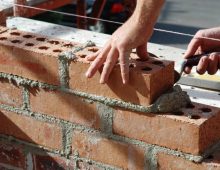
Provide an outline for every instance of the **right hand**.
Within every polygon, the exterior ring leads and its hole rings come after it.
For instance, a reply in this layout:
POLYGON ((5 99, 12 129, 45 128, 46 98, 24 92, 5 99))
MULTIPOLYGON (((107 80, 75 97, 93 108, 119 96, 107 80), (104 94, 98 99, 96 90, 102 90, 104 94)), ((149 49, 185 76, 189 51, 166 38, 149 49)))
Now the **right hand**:
MULTIPOLYGON (((220 27, 216 27, 218 28, 213 28, 209 29, 199 30, 195 35, 189 44, 186 52, 184 56, 185 58, 189 58, 189 57, 194 55, 212 52, 208 55, 204 55, 200 60, 199 64, 197 66, 197 72, 200 74, 204 74, 207 70, 208 74, 214 75, 220 68, 220 27), (200 37, 205 37, 210 38, 219 39, 219 41, 215 40, 205 39, 200 37)), ((189 74, 192 68, 190 67, 186 67, 185 69, 185 73, 189 74)))

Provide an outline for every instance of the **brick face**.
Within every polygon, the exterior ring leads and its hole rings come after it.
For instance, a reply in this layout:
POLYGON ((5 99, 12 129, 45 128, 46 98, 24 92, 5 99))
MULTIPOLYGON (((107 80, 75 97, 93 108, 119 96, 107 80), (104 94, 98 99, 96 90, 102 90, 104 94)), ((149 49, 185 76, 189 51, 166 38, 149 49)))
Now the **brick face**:
POLYGON ((205 151, 208 147, 220 140, 220 123, 219 125, 220 117, 220 110, 217 108, 196 104, 194 109, 186 109, 182 111, 186 114, 181 116, 170 115, 140 114, 128 111, 118 110, 114 113, 113 128, 113 133, 132 138, 137 139, 149 143, 167 147, 172 149, 194 154, 199 154, 205 151), (210 108, 212 112, 204 114, 200 109, 205 107, 210 108), (189 112, 193 114, 196 119, 191 119, 186 116, 189 112))
MULTIPOLYGON (((108 82, 105 85, 99 84, 100 72, 97 72, 93 78, 89 79, 85 78, 85 73, 90 65, 86 64, 83 64, 79 62, 71 62, 70 67, 70 88, 77 89, 81 91, 90 93, 111 98, 114 98, 137 104, 146 105, 152 104, 159 95, 169 89, 173 86, 173 62, 163 61, 164 65, 156 65, 152 64, 154 60, 150 59, 149 61, 143 62, 137 61, 133 59, 131 61, 135 66, 132 68, 130 68, 130 80, 128 85, 123 85, 121 77, 119 65, 115 67, 110 75, 108 82), (153 69, 149 71, 147 69, 153 69)), ((85 50, 78 53, 79 57, 90 53, 85 50)))
POLYGON ((0 104, 4 104, 16 107, 21 107, 23 102, 22 95, 22 88, 9 83, 7 81, 1 80, 0 81, 0 104))
POLYGON ((77 166, 78 170, 105 170, 105 168, 101 168, 93 164, 82 160, 78 160, 77 162, 77 166))
POLYGON ((15 114, 15 113, 10 112, 2 110, 0 112, 0 125, 1 123, 0 129, 0 133, 3 134, 13 136, 22 140, 24 140, 33 143, 45 146, 49 148, 60 149, 62 149, 62 129, 56 125, 38 121, 31 118, 15 114))
POLYGON ((96 136, 95 134, 91 134, 77 131, 73 133, 73 141, 72 145, 73 151, 78 151, 80 156, 88 158, 97 161, 103 162, 103 163, 126 169, 131 169, 142 170, 144 167, 144 151, 131 145, 126 144, 114 141, 111 140, 100 136, 96 136))
POLYGON ((158 155, 158 169, 161 170, 187 170, 185 169, 194 170, 220 170, 220 166, 219 162, 220 160, 219 158, 215 158, 211 160, 208 159, 201 163, 195 163, 184 159, 176 156, 171 155, 167 155, 162 153, 158 155))
POLYGON ((34 89, 31 90, 30 100, 31 110, 38 112, 44 113, 59 118, 72 122, 85 125, 91 127, 96 128, 96 129, 100 128, 100 121, 99 117, 95 103, 89 103, 85 101, 84 101, 80 98, 70 94, 64 93, 57 91, 47 91, 41 90, 34 93, 34 89))
POLYGON ((17 75, 34 80, 45 82, 51 84, 59 85, 59 73, 58 54, 64 51, 68 50, 77 44, 66 41, 65 42, 53 39, 48 39, 47 37, 34 35, 34 34, 22 32, 17 30, 9 30, 0 34, 0 72, 2 72, 17 75))
POLYGON ((58 66, 58 62, 57 58, 39 53, 31 51, 27 51, 18 47, 1 45, 0 48, 0 71, 6 73, 17 75, 34 80, 38 80, 39 81, 57 85, 59 84, 58 66))
POLYGON ((74 165, 73 162, 64 158, 58 157, 60 156, 50 155, 37 155, 33 154, 33 160, 34 170, 59 170, 74 169, 74 165))
POLYGON ((0 164, 9 165, 14 167, 19 168, 25 169, 26 165, 25 159, 25 155, 23 151, 23 147, 21 146, 17 146, 4 142, 1 141, 0 144, 0 164))

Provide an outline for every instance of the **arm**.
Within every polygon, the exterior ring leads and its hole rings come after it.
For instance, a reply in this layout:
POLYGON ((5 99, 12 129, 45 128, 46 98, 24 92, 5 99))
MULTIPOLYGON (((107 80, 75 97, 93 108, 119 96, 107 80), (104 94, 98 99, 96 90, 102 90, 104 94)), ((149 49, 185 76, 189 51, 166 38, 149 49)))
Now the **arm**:
MULTIPOLYGON (((200 74, 204 74, 207 70, 208 74, 215 74, 220 68, 220 27, 218 27, 216 28, 206 29, 198 31, 195 35, 194 37, 189 44, 187 50, 185 54, 185 58, 188 58, 193 55, 198 54, 209 53, 209 55, 203 55, 205 56, 201 58, 199 63, 197 66, 197 72, 200 74), (210 40, 201 38, 201 37, 205 37, 218 39, 218 41, 214 40, 210 40)), ((190 73, 191 69, 190 67, 187 67, 185 70, 186 73, 190 73)))
POLYGON ((115 64, 119 60, 121 71, 122 80, 124 84, 128 83, 129 79, 129 57, 132 49, 136 48, 138 56, 144 59, 148 58, 147 47, 146 49, 147 43, 153 31, 153 27, 156 21, 165 0, 138 0, 135 10, 132 16, 128 20, 128 21, 115 31, 112 36, 108 43, 103 48, 93 55, 87 57, 87 59, 91 61, 94 60, 91 65, 87 71, 86 76, 89 78, 93 77, 93 76, 102 65, 104 64, 103 70, 101 74, 100 83, 106 83, 111 72, 115 64))

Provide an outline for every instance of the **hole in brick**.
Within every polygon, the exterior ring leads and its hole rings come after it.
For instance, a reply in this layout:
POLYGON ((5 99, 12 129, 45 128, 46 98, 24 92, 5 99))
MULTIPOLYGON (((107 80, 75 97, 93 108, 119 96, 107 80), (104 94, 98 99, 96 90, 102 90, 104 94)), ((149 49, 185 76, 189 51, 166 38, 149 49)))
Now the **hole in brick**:
POLYGON ((151 53, 149 53, 150 57, 157 58, 159 57, 151 53))
POLYGON ((57 45, 61 43, 58 41, 50 40, 52 41, 47 41, 51 44, 57 45))
POLYGON ((13 32, 9 34, 16 36, 20 36, 21 34, 18 32, 13 32))
POLYGON ((137 59, 136 60, 136 61, 143 62, 147 61, 149 59, 145 59, 139 58, 137 59))
POLYGON ((0 37, 0 40, 7 40, 7 38, 5 37, 0 37))
POLYGON ((25 46, 34 46, 34 44, 32 43, 29 43, 25 44, 25 46))
POLYGON ((19 40, 13 40, 10 42, 15 43, 21 43, 21 41, 19 40))
POLYGON ((213 155, 209 155, 207 158, 207 159, 211 159, 209 160, 214 159, 214 156, 213 155))
POLYGON ((151 71, 152 69, 152 68, 145 66, 147 67, 142 68, 143 71, 151 71))
POLYGON ((134 63, 130 63, 129 66, 130 68, 134 68, 135 66, 135 64, 134 63))
POLYGON ((197 119, 195 120, 202 118, 198 115, 193 115, 192 114, 191 119, 197 119))
POLYGON ((39 41, 43 42, 47 39, 45 38, 36 38, 37 41, 39 41))
POLYGON ((191 109, 195 108, 195 107, 192 103, 188 103, 190 104, 187 104, 186 108, 190 108, 191 109))
POLYGON ((64 44, 63 46, 69 48, 71 48, 75 45, 69 44, 64 44))
POLYGON ((200 108, 202 109, 198 109, 201 110, 203 112, 209 112, 213 111, 209 108, 200 108))
POLYGON ((56 49, 52 51, 56 53, 61 53, 62 51, 63 50, 56 49))
POLYGON ((34 36, 30 35, 25 35, 22 37, 29 39, 30 38, 34 38, 34 36))
POLYGON ((79 54, 78 57, 83 58, 84 58, 88 55, 83 54, 79 54))
POLYGON ((162 65, 164 63, 161 61, 153 61, 152 64, 157 65, 162 65))
POLYGON ((184 115, 184 112, 175 112, 174 115, 178 115, 179 116, 184 115))
POLYGON ((50 47, 42 46, 40 47, 39 48, 39 49, 44 50, 48 50, 49 48, 50 47))
POLYGON ((100 49, 96 48, 89 48, 88 51, 95 52, 96 52, 100 49))

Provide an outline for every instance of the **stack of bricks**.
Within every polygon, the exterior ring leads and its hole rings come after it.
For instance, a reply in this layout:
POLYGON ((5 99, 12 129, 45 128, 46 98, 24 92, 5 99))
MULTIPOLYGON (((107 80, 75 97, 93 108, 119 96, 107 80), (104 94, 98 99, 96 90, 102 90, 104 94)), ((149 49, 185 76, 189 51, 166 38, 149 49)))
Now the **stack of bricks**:
POLYGON ((174 63, 169 61, 159 61, 153 58, 147 61, 131 60, 130 69, 131 79, 129 85, 122 85, 119 66, 115 67, 108 83, 104 86, 97 83, 101 73, 97 73, 93 79, 86 79, 84 74, 90 64, 84 59, 86 55, 98 51, 97 47, 84 47, 80 44, 50 38, 1 27, 0 32, 0 132, 0 167, 7 169, 34 169, 38 170, 71 169, 95 169, 100 170, 109 169, 127 169, 131 170, 154 169, 191 169, 195 170, 208 169, 220 169, 220 109, 195 103, 186 107, 179 114, 169 113, 158 114, 137 112, 129 109, 128 105, 147 106, 153 103, 158 96, 173 87, 173 71, 174 63), (70 58, 59 54, 74 49, 79 49, 70 58))

